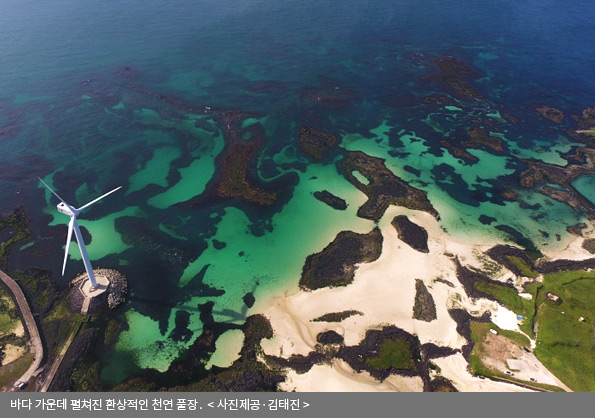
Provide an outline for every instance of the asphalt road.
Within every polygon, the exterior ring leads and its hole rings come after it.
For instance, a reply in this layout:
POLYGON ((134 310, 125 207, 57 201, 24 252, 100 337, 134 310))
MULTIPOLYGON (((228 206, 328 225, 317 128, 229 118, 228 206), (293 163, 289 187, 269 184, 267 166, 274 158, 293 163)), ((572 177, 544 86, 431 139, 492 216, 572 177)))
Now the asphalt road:
POLYGON ((5 283, 12 293, 22 317, 24 320, 25 327, 29 336, 30 349, 34 355, 34 361, 28 369, 8 390, 11 391, 15 391, 21 382, 28 382, 33 374, 39 367, 43 358, 43 347, 38 328, 26 299, 18 283, 2 271, 0 269, 0 280, 5 283))

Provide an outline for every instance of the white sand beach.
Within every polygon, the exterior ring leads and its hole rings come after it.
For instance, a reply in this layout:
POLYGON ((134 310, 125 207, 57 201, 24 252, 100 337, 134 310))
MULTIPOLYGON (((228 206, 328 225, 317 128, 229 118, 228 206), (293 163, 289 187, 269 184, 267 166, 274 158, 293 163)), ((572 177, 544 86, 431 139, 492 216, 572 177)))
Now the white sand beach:
MULTIPOLYGON (((345 287, 325 288, 307 292, 300 290, 273 300, 263 313, 269 319, 274 330, 274 337, 261 343, 266 354, 287 358, 295 354, 306 355, 316 349, 316 336, 321 332, 332 330, 344 337, 345 346, 359 345, 368 330, 394 325, 418 337, 421 344, 430 343, 459 350, 467 342, 456 330, 457 324, 448 313, 448 309, 461 308, 477 317, 489 310, 505 329, 518 329, 514 313, 487 299, 472 299, 467 296, 456 276, 455 257, 464 265, 481 266, 481 254, 496 243, 483 241, 481 237, 470 237, 464 242, 454 240, 441 227, 439 222, 427 213, 391 206, 379 224, 384 238, 381 256, 375 262, 359 265, 353 283, 345 287), (410 220, 425 228, 429 236, 429 254, 421 253, 400 240, 391 222, 394 216, 405 214, 410 220), (429 322, 413 319, 412 315, 416 292, 415 285, 416 278, 422 280, 433 297, 436 307, 437 318, 429 322), (326 314, 347 310, 359 311, 362 315, 354 315, 340 322, 313 322, 312 320, 326 314)), ((416 391, 424 389, 421 379, 393 375, 381 382, 364 373, 357 373, 341 360, 334 360, 332 365, 315 365, 307 373, 301 374, 291 371, 281 389, 301 391, 416 391)), ((441 368, 441 375, 451 380, 459 391, 528 391, 517 385, 473 377, 469 372, 467 363, 460 352, 454 355, 431 360, 441 368)), ((503 268, 502 277, 514 276, 511 272, 503 268)), ((571 251, 578 251, 574 244, 571 251)))

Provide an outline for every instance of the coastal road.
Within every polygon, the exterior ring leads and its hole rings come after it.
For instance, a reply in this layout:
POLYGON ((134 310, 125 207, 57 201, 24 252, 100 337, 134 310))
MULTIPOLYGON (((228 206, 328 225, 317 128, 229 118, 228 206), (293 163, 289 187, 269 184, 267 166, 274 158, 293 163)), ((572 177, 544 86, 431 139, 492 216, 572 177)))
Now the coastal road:
POLYGON ((54 361, 46 378, 39 392, 47 392, 47 391, 57 372, 71 344, 79 330, 81 326, 82 322, 78 319, 74 324, 68 337, 61 351, 54 361))
POLYGON ((34 361, 28 369, 14 384, 8 391, 15 391, 19 383, 28 382, 33 374, 39 367, 43 358, 43 347, 38 329, 27 301, 18 283, 1 270, 0 271, 0 280, 5 283, 13 295, 15 301, 23 319, 29 338, 30 348, 34 356, 34 361))

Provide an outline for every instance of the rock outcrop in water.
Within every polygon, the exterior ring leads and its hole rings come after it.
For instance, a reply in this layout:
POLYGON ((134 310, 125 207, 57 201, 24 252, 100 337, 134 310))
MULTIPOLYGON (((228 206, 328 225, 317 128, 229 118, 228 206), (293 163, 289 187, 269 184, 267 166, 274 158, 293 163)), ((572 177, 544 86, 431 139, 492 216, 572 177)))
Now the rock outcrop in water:
POLYGON ((551 106, 535 104, 535 110, 541 114, 545 118, 557 124, 561 124, 563 122, 565 115, 561 110, 551 107, 551 106))
POLYGON ((457 95, 469 98, 481 99, 483 96, 479 91, 469 80, 478 76, 478 72, 474 69, 455 57, 439 57, 434 62, 438 68, 438 72, 429 77, 430 80, 440 83, 457 95))
POLYGON ((381 254, 383 238, 379 227, 366 234, 360 234, 350 231, 340 232, 334 240, 319 253, 313 254, 307 257, 299 284, 300 288, 307 290, 314 290, 325 287, 346 286, 352 282, 357 268, 356 264, 375 261, 381 254))
POLYGON ((314 197, 319 200, 325 203, 334 209, 339 210, 346 210, 347 204, 345 200, 340 198, 325 190, 319 191, 313 193, 314 197))
POLYGON ((321 160, 326 152, 337 144, 337 138, 334 134, 320 132, 308 126, 303 126, 300 128, 299 139, 299 143, 301 150, 316 160, 321 160))
POLYGON ((468 140, 461 141, 461 145, 466 148, 478 148, 485 147, 497 153, 504 153, 504 143, 502 139, 498 137, 490 135, 484 130, 478 127, 475 127, 471 129, 466 131, 467 137, 468 135, 468 140))
POLYGON ((340 166, 346 179, 361 191, 368 196, 368 201, 358 209, 357 215, 363 218, 378 221, 391 204, 405 207, 411 209, 425 211, 439 219, 439 214, 430 203, 425 192, 413 187, 393 174, 385 165, 383 159, 371 157, 359 151, 357 152, 347 152, 345 158, 340 162, 340 166), (364 184, 353 174, 355 171, 367 179, 368 183, 364 184))

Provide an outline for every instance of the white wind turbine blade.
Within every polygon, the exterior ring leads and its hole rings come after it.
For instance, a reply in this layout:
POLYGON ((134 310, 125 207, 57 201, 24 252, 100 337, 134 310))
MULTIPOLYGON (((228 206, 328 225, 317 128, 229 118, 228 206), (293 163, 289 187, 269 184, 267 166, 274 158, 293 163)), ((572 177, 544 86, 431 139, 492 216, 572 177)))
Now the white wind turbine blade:
POLYGON ((81 207, 77 209, 77 211, 81 211, 110 194, 122 188, 122 186, 119 186, 111 191, 97 198, 81 207))
POLYGON ((55 192, 39 177, 38 178, 51 193, 55 195, 58 199, 68 207, 71 209, 74 209, 67 203, 55 192))
POLYGON ((65 271, 65 267, 67 262, 69 251, 69 246, 71 241, 74 223, 74 217, 72 217, 69 223, 68 228, 68 233, 67 237, 65 253, 63 265, 62 276, 64 276, 65 271))

